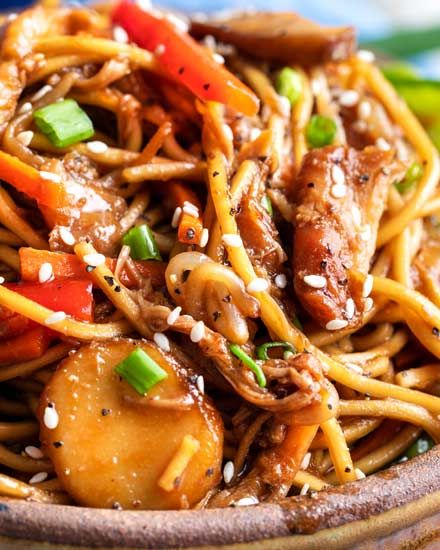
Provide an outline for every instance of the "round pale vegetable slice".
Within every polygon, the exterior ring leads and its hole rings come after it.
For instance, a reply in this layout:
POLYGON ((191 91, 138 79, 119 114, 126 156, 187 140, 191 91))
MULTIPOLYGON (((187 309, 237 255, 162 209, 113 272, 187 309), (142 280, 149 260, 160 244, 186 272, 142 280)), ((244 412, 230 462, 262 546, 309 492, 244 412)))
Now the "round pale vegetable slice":
POLYGON ((122 339, 107 343, 96 343, 83 347, 61 363, 41 397, 39 412, 42 444, 47 455, 51 459, 62 486, 79 503, 86 506, 134 509, 175 509, 191 507, 204 497, 219 481, 223 441, 223 425, 219 414, 194 384, 195 377, 181 367, 171 354, 165 353, 149 342, 122 339), (115 367, 139 347, 166 372, 167 376, 142 395, 116 373, 115 367))

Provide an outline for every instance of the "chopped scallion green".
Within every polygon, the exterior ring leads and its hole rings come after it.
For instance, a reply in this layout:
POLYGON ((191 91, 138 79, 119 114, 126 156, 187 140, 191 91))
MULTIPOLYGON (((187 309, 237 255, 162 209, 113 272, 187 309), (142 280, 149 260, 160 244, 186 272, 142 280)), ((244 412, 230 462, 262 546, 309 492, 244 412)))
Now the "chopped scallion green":
POLYGON ((123 244, 130 246, 130 254, 133 259, 138 260, 160 260, 162 259, 155 239, 149 227, 145 224, 131 228, 125 235, 122 240, 123 244))
POLYGON ((410 167, 407 172, 403 181, 394 183, 397 190, 402 194, 403 194, 411 190, 423 174, 423 168, 421 164, 415 161, 410 167))
POLYGON ((35 124, 50 141, 55 147, 64 148, 94 136, 94 130, 92 122, 85 112, 81 108, 75 100, 67 99, 60 102, 50 104, 35 111, 34 116, 35 124))
POLYGON ((273 209, 271 200, 267 194, 265 194, 262 199, 262 204, 263 206, 267 211, 272 218, 273 216, 273 209))
POLYGON ((155 385, 168 377, 168 375, 151 357, 140 348, 136 348, 128 357, 118 364, 115 368, 116 373, 128 382, 139 394, 144 395, 155 385))
POLYGON ((256 378, 257 382, 260 387, 266 387, 266 379, 263 371, 259 365, 247 354, 236 344, 230 344, 229 348, 232 354, 236 356, 237 358, 253 372, 256 378))
POLYGON ((425 435, 416 440, 407 450, 404 455, 409 459, 413 458, 428 451, 434 446, 434 442, 429 436, 425 435))
POLYGON ((320 115, 313 115, 310 120, 307 126, 306 133, 307 141, 312 148, 316 148, 323 147, 332 143, 335 137, 337 129, 336 123, 333 119, 320 115))
POLYGON ((288 351, 292 353, 296 353, 295 347, 291 344, 287 342, 278 342, 268 342, 257 347, 256 352, 257 358, 264 361, 269 360, 268 351, 269 349, 277 347, 285 348, 288 351))
POLYGON ((296 316, 292 319, 292 323, 300 330, 303 331, 304 329, 304 328, 301 322, 297 316, 296 316))
POLYGON ((279 73, 276 79, 275 87, 278 94, 287 98, 292 106, 295 105, 301 96, 303 86, 300 74, 295 70, 289 67, 284 67, 279 73))

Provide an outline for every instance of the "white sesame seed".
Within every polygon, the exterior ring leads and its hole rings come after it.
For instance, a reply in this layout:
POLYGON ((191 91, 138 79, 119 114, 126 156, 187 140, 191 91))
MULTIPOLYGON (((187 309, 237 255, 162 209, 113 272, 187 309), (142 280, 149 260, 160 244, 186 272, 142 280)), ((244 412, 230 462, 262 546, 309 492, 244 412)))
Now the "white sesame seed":
POLYGON ((188 32, 189 28, 189 26, 187 22, 181 18, 177 16, 172 13, 167 13, 165 17, 178 31, 184 33, 188 32))
POLYGON ((178 278, 176 274, 172 273, 169 277, 170 281, 172 284, 176 284, 178 280, 178 278))
POLYGON ((324 288, 327 284, 325 277, 318 275, 305 275, 303 279, 306 284, 311 287, 317 289, 324 288))
POLYGON ((192 202, 184 200, 186 201, 183 202, 183 206, 187 206, 194 209, 195 210, 199 211, 198 207, 194 204, 192 202))
POLYGON ((285 274, 277 274, 274 280, 275 284, 278 288, 283 289, 287 286, 287 279, 285 274))
POLYGON ((343 185, 336 184, 331 187, 331 195, 335 198, 340 199, 338 198, 343 198, 346 194, 347 190, 347 186, 343 184, 343 185))
POLYGON ((182 209, 182 211, 186 214, 195 218, 198 218, 199 216, 199 212, 197 208, 192 205, 186 204, 185 204, 182 209))
POLYGON ((31 102, 33 102, 37 101, 43 97, 53 89, 53 87, 52 86, 47 84, 48 85, 45 85, 33 95, 30 99, 31 102))
POLYGON ((84 255, 83 259, 84 263, 94 267, 104 264, 106 259, 104 255, 99 253, 90 253, 92 254, 88 254, 84 255))
POLYGON ((346 363, 345 366, 357 374, 362 375, 364 375, 364 372, 362 368, 358 365, 354 363, 346 363))
POLYGON ((54 275, 53 276, 53 271, 52 264, 48 263, 49 262, 44 262, 40 267, 38 275, 38 278, 40 283, 44 283, 49 281, 53 279, 54 275))
POLYGON ((93 141, 87 142, 86 146, 89 151, 93 153, 98 154, 105 153, 108 149, 108 145, 105 143, 101 141, 95 140, 97 141, 93 141))
POLYGON ((199 246, 203 248, 204 247, 208 244, 209 238, 209 231, 207 228, 203 228, 201 233, 200 238, 199 246))
POLYGON ((75 239, 71 232, 65 227, 61 226, 60 228, 59 226, 59 234, 61 239, 65 244, 69 246, 73 246, 75 243, 75 239))
POLYGON ((31 477, 30 481, 29 479, 29 484, 35 484, 40 483, 46 480, 48 476, 48 473, 46 472, 40 472, 31 477))
POLYGON ((364 281, 362 291, 362 296, 363 298, 367 298, 371 293, 373 288, 374 280, 373 276, 370 274, 368 274, 364 281))
POLYGON ((235 234, 223 234, 222 237, 222 241, 225 245, 233 248, 237 248, 242 246, 243 245, 242 240, 240 236, 235 234))
POLYGON ((155 48, 154 52, 155 56, 162 56, 165 51, 165 46, 164 44, 160 44, 155 48))
POLYGON ((383 151, 387 151, 391 149, 391 147, 389 143, 382 137, 378 137, 376 141, 376 145, 379 149, 383 151))
POLYGON ((353 205, 351 211, 354 223, 356 227, 360 227, 362 223, 362 216, 361 211, 359 207, 355 205, 353 205))
POLYGON ((40 171, 39 174, 41 178, 46 180, 51 181, 55 183, 61 183, 61 178, 59 175, 52 172, 44 171, 40 171))
POLYGON ((225 62, 225 58, 221 55, 218 53, 214 52, 213 55, 214 60, 219 64, 224 64, 225 62))
POLYGON ((368 50, 359 50, 357 53, 357 57, 363 61, 369 63, 373 63, 375 59, 375 54, 372 52, 368 50))
POLYGON ((347 327, 348 323, 348 321, 341 319, 333 319, 326 324, 326 329, 331 331, 343 329, 343 328, 347 327))
POLYGON ((349 298, 346 303, 346 309, 345 307, 346 313, 347 320, 348 319, 352 319, 354 315, 355 311, 355 304, 353 299, 351 298, 349 298))
POLYGON ((307 483, 305 483, 302 487, 300 492, 300 496, 301 495, 303 496, 307 494, 310 488, 310 485, 307 483))
POLYGON ((182 213, 182 209, 181 207, 177 207, 174 212, 171 223, 171 225, 174 229, 175 228, 178 226, 180 218, 182 213))
POLYGON ((333 164, 331 170, 331 175, 333 182, 337 185, 344 185, 345 183, 345 175, 342 169, 339 165, 335 164, 333 164))
POLYGON ((46 406, 45 410, 44 411, 43 421, 45 426, 49 429, 55 429, 58 425, 59 421, 59 417, 54 405, 51 406, 53 407, 46 406))
POLYGON ((369 225, 365 225, 361 232, 359 234, 361 240, 365 242, 368 242, 371 238, 371 228, 369 225))
POLYGON ((5 278, 1 276, 0 277, 0 284, 3 284, 5 282, 5 278))
POLYGON ((29 101, 24 103, 23 103, 18 112, 20 114, 24 114, 30 112, 32 109, 32 105, 29 101))
POLYGON ((309 452, 307 452, 304 456, 300 466, 300 469, 305 470, 308 468, 311 460, 311 453, 309 452))
POLYGON ((40 459, 44 458, 44 455, 40 448, 35 447, 30 445, 31 446, 26 446, 24 450, 27 455, 34 459, 40 459))
POLYGON ((230 483, 234 475, 235 467, 234 469, 234 464, 232 461, 228 461, 225 465, 223 471, 223 477, 226 484, 230 483))
POLYGON ((246 497, 239 499, 236 503, 235 501, 234 506, 250 506, 258 504, 259 502, 257 498, 253 496, 249 496, 251 497, 246 497))
POLYGON ((372 298, 371 297, 367 297, 365 300, 365 312, 370 312, 374 305, 374 302, 372 298))
POLYGON ((31 145, 30 144, 34 136, 34 132, 30 131, 23 131, 17 134, 17 140, 25 146, 31 145))
POLYGON ((359 468, 355 468, 354 473, 355 471, 356 479, 359 480, 365 478, 366 478, 366 476, 364 472, 360 469, 359 468))
POLYGON ((247 285, 246 290, 249 292, 262 292, 268 289, 269 285, 267 281, 265 279, 261 278, 256 278, 253 280, 247 285))
POLYGON ((351 107, 357 104, 359 100, 359 93, 355 90, 346 90, 340 95, 339 100, 340 105, 344 106, 345 107, 351 107))
POLYGON ((47 325, 51 325, 57 323, 66 319, 66 313, 62 311, 57 311, 52 314, 46 318, 44 322, 46 326, 47 325))
POLYGON ((115 25, 113 29, 113 38, 116 42, 121 43, 128 43, 129 39, 128 35, 124 28, 118 25, 115 25))
POLYGON ((372 112, 372 107, 369 101, 364 100, 362 101, 361 101, 358 107, 358 114, 359 118, 364 120, 369 118, 372 112))
POLYGON ((161 349, 166 352, 170 352, 170 343, 168 338, 165 334, 158 332, 157 332, 153 334, 153 339, 157 346, 161 349))
POLYGON ((228 124, 223 124, 222 127, 223 128, 223 132, 229 141, 233 141, 234 136, 231 128, 228 124))
POLYGON ((205 326, 203 322, 204 321, 198 321, 192 328, 190 334, 190 338, 192 342, 197 343, 201 341, 204 338, 205 334, 205 326))
POLYGON ((177 320, 179 317, 182 310, 183 309, 179 306, 178 306, 170 312, 167 318, 167 324, 170 326, 174 325, 174 324, 177 320))
POLYGON ((197 376, 196 383, 198 389, 201 394, 204 394, 204 387, 205 389, 204 382, 204 378, 202 375, 198 375, 200 376, 197 376))

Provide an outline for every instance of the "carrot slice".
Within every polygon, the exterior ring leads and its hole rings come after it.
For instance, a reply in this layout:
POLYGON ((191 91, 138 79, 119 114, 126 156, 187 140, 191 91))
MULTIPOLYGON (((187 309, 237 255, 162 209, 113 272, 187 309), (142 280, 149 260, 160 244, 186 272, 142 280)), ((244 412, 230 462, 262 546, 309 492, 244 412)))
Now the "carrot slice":
POLYGON ((51 332, 46 327, 36 326, 36 327, 21 334, 0 344, 0 365, 2 366, 18 362, 27 361, 41 357, 47 349, 52 337, 51 332))

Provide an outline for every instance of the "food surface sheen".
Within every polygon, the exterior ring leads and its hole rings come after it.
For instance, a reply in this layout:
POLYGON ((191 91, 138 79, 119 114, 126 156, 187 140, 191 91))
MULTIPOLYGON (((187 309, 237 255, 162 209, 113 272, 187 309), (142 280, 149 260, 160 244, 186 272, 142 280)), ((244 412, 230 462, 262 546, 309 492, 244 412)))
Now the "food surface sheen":
POLYGON ((177 509, 193 506, 219 481, 223 438, 223 429, 220 417, 204 396, 200 394, 173 358, 159 351, 153 344, 142 341, 121 340, 106 344, 93 344, 78 351, 61 364, 42 397, 40 411, 42 445, 53 462, 58 476, 64 488, 77 502, 90 507, 152 509, 177 509), (114 367, 136 348, 140 347, 167 372, 168 377, 149 391, 147 396, 141 396, 116 374, 114 367), (183 438, 189 434, 201 444, 184 470, 175 481, 173 490, 167 492, 158 485, 158 481, 181 446, 183 438), (55 429, 49 429, 44 423, 44 411, 49 404, 57 411, 59 422, 55 429), (182 409, 145 405, 147 399, 160 401, 165 399, 183 403, 182 409))

